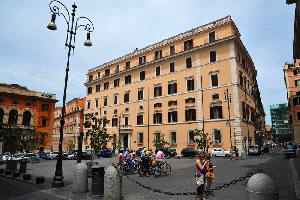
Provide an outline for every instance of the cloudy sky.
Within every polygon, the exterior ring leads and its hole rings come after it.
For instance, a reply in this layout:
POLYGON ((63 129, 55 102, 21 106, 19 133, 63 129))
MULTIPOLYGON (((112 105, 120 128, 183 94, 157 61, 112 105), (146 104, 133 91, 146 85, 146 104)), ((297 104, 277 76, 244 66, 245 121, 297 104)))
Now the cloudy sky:
MULTIPOLYGON (((73 2, 78 6, 75 17, 86 16, 93 22, 95 29, 91 34, 92 47, 85 47, 83 44, 86 39, 86 32, 82 27, 77 30, 75 50, 70 59, 70 66, 67 96, 67 101, 76 98, 83 98, 86 94, 85 83, 88 70, 111 60, 132 52, 136 48, 142 48, 191 29, 230 15, 241 33, 241 38, 244 44, 252 58, 258 73, 257 78, 262 100, 267 115, 266 120, 270 125, 270 105, 287 102, 283 71, 283 63, 292 61, 293 28, 295 4, 287 5, 285 0, 252 0, 248 1, 234 0, 97 0, 60 0, 71 11, 73 2)), ((49 4, 51 0, 0 0, 0 83, 17 84, 25 86, 31 90, 56 94, 59 101, 56 106, 62 106, 62 100, 66 65, 67 61, 67 50, 65 46, 67 24, 63 17, 56 17, 57 31, 51 31, 46 28, 51 19, 49 4)))

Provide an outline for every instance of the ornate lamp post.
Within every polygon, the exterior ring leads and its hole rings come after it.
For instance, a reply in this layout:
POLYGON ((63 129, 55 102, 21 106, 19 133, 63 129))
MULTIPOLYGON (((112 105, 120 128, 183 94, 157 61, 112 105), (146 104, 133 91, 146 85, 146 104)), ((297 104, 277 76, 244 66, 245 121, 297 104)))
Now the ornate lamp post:
POLYGON ((228 104, 228 113, 229 119, 226 123, 226 126, 229 126, 230 130, 230 147, 232 147, 232 138, 231 140, 232 136, 231 131, 230 112, 231 97, 231 93, 230 95, 227 88, 224 93, 224 102, 227 102, 228 104))
POLYGON ((47 28, 51 30, 57 30, 57 27, 55 23, 56 16, 62 16, 65 18, 67 25, 67 35, 65 45, 68 49, 68 55, 66 71, 63 97, 62 118, 60 122, 60 131, 59 148, 59 152, 57 158, 56 168, 55 175, 53 178, 52 187, 57 188, 64 187, 63 175, 62 168, 62 149, 63 133, 63 129, 65 122, 64 118, 65 114, 65 108, 66 94, 68 78, 69 65, 71 50, 75 48, 75 38, 77 30, 82 25, 87 32, 87 39, 84 43, 85 46, 92 46, 92 42, 90 40, 90 34, 94 29, 93 22, 92 24, 91 20, 85 17, 79 17, 76 19, 75 26, 74 25, 75 12, 77 7, 74 2, 72 6, 73 9, 71 15, 65 5, 60 2, 56 0, 52 0, 49 5, 52 16, 51 22, 48 24, 47 28), (83 25, 77 23, 79 19, 87 20, 87 24, 83 25), (63 6, 67 14, 67 15, 61 13, 59 7, 63 6), (52 3, 56 3, 59 5, 52 5, 52 3))

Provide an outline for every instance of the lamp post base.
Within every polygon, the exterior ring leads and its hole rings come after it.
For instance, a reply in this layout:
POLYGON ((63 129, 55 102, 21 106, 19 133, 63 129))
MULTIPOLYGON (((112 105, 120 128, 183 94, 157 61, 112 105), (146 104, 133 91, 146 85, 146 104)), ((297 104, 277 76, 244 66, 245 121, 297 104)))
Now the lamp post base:
POLYGON ((63 178, 65 177, 61 176, 57 176, 53 177, 54 181, 52 183, 52 188, 57 188, 64 187, 64 183, 63 178))

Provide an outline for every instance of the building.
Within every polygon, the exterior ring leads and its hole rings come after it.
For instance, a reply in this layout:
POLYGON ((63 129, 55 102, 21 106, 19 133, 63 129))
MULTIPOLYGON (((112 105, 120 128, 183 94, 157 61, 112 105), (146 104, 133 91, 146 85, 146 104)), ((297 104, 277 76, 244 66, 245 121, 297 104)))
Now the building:
POLYGON ((50 150, 50 146, 52 138, 53 126, 53 115, 56 101, 56 95, 47 93, 37 92, 28 90, 28 89, 17 84, 0 84, 0 123, 5 123, 18 125, 26 134, 26 130, 31 130, 35 129, 38 133, 39 141, 40 141, 38 150, 42 152, 45 151, 50 150))
MULTIPOLYGON (((85 97, 80 99, 79 98, 75 98, 70 101, 66 103, 65 110, 65 123, 64 127, 63 136, 62 150, 65 151, 69 151, 69 144, 74 144, 74 148, 77 149, 78 147, 78 137, 83 129, 84 117, 84 111, 86 98, 85 97)), ((60 120, 63 118, 61 117, 62 111, 62 107, 56 107, 54 111, 54 122, 53 129, 52 146, 51 151, 58 151, 59 147, 60 131, 60 120)))
POLYGON ((257 72, 250 56, 240 38, 240 34, 231 17, 226 17, 193 29, 135 51, 109 62, 88 70, 86 83, 87 95, 86 113, 93 113, 99 117, 105 117, 111 121, 107 126, 108 133, 114 136, 121 135, 123 146, 135 150, 141 147, 154 148, 152 141, 158 136, 164 134, 164 139, 169 142, 170 147, 176 149, 178 153, 185 147, 195 148, 194 129, 203 129, 205 133, 209 133, 212 143, 211 147, 222 147, 228 150, 231 145, 235 145, 241 150, 247 149, 247 145, 257 143, 256 139, 261 130, 259 122, 264 121, 264 113, 256 80, 257 72))
POLYGON ((273 140, 276 142, 288 142, 293 140, 293 136, 292 131, 290 124, 290 116, 289 107, 287 103, 282 103, 284 104, 278 104, 272 105, 270 106, 270 110, 272 126, 272 132, 273 140))
POLYGON ((287 0, 286 4, 296 4, 295 8, 294 31, 293 51, 293 55, 294 63, 285 63, 284 68, 284 76, 287 92, 287 98, 289 103, 291 122, 291 127, 293 134, 293 141, 296 143, 300 143, 300 88, 299 90, 300 84, 300 29, 300 2, 297 0, 287 0))

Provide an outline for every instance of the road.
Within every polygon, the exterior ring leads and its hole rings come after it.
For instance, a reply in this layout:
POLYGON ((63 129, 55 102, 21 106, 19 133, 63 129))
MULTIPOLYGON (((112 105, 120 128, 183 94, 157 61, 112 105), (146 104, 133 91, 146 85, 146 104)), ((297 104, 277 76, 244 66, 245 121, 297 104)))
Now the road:
MULTIPOLYGON (((275 184, 279 193, 279 199, 288 200, 293 200, 297 199, 294 185, 293 174, 291 168, 293 164, 300 175, 300 155, 296 158, 286 159, 282 149, 276 149, 260 156, 247 156, 247 160, 236 160, 232 161, 224 157, 212 157, 213 164, 217 166, 214 171, 217 178, 213 180, 212 188, 214 191, 215 196, 209 198, 209 200, 230 199, 247 199, 246 192, 247 181, 249 180, 247 174, 256 172, 261 168, 265 174, 271 177, 275 184), (241 181, 237 181, 236 184, 229 184, 228 187, 218 190, 219 186, 230 183, 235 180, 239 180, 240 177, 246 177, 241 181)), ((196 190, 197 186, 194 178, 195 166, 195 159, 185 158, 177 158, 173 157, 167 161, 172 167, 172 171, 171 175, 155 178, 154 176, 146 177, 140 177, 136 174, 130 176, 130 180, 126 177, 122 177, 123 188, 122 193, 124 200, 163 199, 170 199, 174 200, 185 199, 183 200, 195 199, 195 195, 184 195, 188 193, 193 194, 196 190), (162 193, 154 192, 161 189, 162 193), (169 191, 171 195, 164 194, 169 191)), ((90 197, 90 191, 81 195, 72 195, 72 180, 74 168, 76 161, 63 161, 63 168, 65 187, 60 189, 51 189, 51 185, 55 170, 56 161, 48 161, 42 160, 41 163, 27 165, 28 173, 32 174, 33 178, 29 181, 31 184, 5 177, 5 175, 0 176, 0 194, 5 194, 5 199, 72 199, 96 199, 90 197), (46 182, 40 185, 36 185, 34 175, 42 175, 46 177, 46 182)), ((116 163, 118 159, 114 158, 103 158, 94 160, 107 168, 112 163, 116 163)), ((91 188, 91 179, 89 179, 89 188, 91 188)), ((22 180, 21 176, 18 180, 22 180)))

